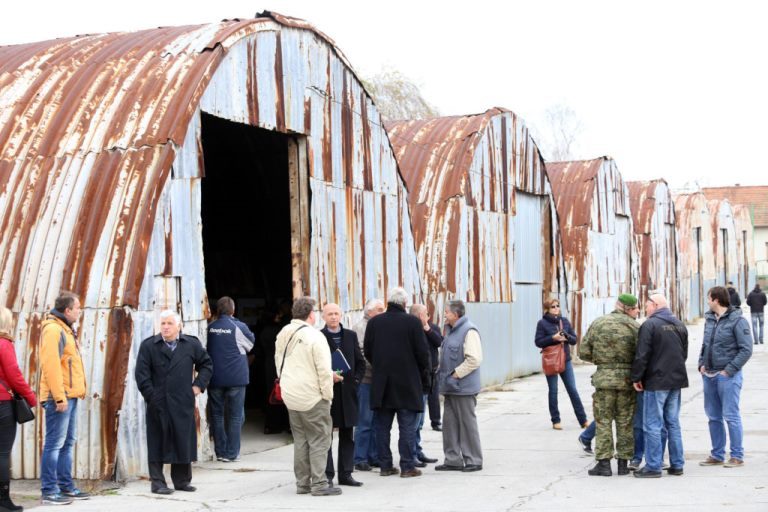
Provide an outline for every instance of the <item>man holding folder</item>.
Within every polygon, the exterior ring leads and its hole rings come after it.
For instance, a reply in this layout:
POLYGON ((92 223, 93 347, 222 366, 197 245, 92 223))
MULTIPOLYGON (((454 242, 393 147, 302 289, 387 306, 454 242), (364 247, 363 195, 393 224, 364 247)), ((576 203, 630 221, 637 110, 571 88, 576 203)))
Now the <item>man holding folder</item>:
MULTIPOLYGON (((354 449, 353 430, 358 418, 358 397, 357 388, 364 375, 365 369, 365 361, 361 352, 356 332, 342 327, 341 322, 341 310, 337 304, 329 303, 323 309, 323 319, 326 325, 321 331, 326 337, 332 356, 332 369, 343 377, 343 380, 334 384, 331 414, 334 428, 338 428, 338 485, 359 486, 363 484, 353 479, 352 474, 354 463, 354 449)), ((326 475, 331 486, 335 474, 332 447, 328 451, 326 475)))

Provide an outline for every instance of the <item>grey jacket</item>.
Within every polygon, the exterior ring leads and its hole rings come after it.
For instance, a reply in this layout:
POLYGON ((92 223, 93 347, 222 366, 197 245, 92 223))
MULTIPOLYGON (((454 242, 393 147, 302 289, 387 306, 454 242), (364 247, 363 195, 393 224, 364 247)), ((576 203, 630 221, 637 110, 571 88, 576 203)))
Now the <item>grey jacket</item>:
POLYGON ((725 370, 731 377, 740 370, 751 356, 753 343, 749 324, 743 316, 740 309, 731 307, 718 319, 712 310, 705 314, 705 322, 703 341, 698 363, 698 367, 704 366, 707 371, 718 371, 725 370))

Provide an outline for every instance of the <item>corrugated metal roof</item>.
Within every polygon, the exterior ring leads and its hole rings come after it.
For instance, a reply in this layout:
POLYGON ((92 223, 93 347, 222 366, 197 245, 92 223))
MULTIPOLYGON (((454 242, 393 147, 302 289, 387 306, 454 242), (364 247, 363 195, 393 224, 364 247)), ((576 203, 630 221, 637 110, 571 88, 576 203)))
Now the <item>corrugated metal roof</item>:
POLYGON ((768 186, 734 186, 730 187, 706 187, 701 190, 708 199, 728 199, 732 205, 741 204, 747 206, 753 217, 753 222, 755 227, 768 227, 768 186))

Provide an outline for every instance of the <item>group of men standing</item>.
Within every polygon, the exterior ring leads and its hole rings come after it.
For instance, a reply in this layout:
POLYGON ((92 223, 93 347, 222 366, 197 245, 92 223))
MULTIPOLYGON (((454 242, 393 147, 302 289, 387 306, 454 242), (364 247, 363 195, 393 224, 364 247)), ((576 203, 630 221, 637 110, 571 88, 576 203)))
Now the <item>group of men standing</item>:
MULTIPOLYGON (((688 333, 684 324, 672 314, 666 298, 661 294, 651 294, 645 302, 646 320, 641 326, 636 322, 639 312, 638 298, 624 293, 618 299, 613 312, 594 321, 582 341, 579 351, 580 358, 598 365, 591 381, 594 387, 593 402, 596 431, 595 456, 598 462, 588 473, 593 476, 612 476, 610 461, 615 453, 618 460, 618 475, 625 475, 635 469, 634 476, 640 478, 659 478, 662 474, 664 444, 668 442, 669 458, 668 474, 682 476, 684 463, 682 435, 679 419, 682 388, 689 387, 685 363, 688 353, 688 333), (642 424, 641 437, 633 436, 633 420, 642 424), (637 454, 634 446, 640 442, 644 447, 644 453, 637 454), (613 439, 614 423, 616 430, 616 443, 613 439), (644 454, 645 466, 639 467, 644 454)), ((743 465, 742 429, 739 408, 739 397, 742 379, 741 369, 752 353, 749 326, 740 309, 730 305, 729 291, 724 287, 715 287, 708 291, 709 310, 705 316, 704 337, 698 363, 704 386, 704 401, 712 445, 711 455, 699 464, 706 466, 738 467, 743 465), (730 458, 725 460, 726 424, 730 439, 730 458)))
POLYGON ((341 494, 341 488, 333 486, 333 477, 338 474, 338 485, 361 486, 352 476, 352 470, 367 471, 378 464, 381 476, 419 477, 426 462, 435 462, 420 451, 418 434, 428 397, 436 382, 446 400, 443 428, 444 464, 436 466, 437 470, 476 471, 482 469, 482 456, 475 412, 476 395, 480 390, 479 367, 482 360, 482 350, 476 328, 466 319, 463 303, 452 300, 446 308, 447 334, 443 341, 436 326, 430 323, 424 309, 416 307, 407 312, 408 293, 400 287, 389 291, 386 310, 382 301, 371 301, 366 307, 364 320, 351 331, 342 327, 340 307, 330 303, 323 308, 324 329, 315 330, 315 301, 307 297, 298 298, 293 305, 293 321, 278 334, 275 356, 283 399, 288 409, 294 440, 294 465, 297 493, 324 496, 341 494), (399 467, 395 467, 390 446, 391 428, 396 417, 399 430, 399 467), (338 428, 339 448, 335 472, 331 449, 333 427, 338 428), (437 365, 434 351, 442 343, 442 357, 437 365))

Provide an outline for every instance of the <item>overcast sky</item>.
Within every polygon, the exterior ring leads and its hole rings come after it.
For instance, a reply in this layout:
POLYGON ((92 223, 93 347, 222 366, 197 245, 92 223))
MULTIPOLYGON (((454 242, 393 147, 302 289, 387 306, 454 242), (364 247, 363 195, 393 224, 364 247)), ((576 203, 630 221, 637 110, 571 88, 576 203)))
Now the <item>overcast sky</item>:
POLYGON ((509 108, 543 131, 545 110, 562 103, 575 111, 582 125, 574 157, 583 158, 611 155, 627 181, 663 177, 675 188, 697 180, 701 185, 768 184, 768 165, 760 158, 768 133, 768 2, 732 0, 726 2, 654 0, 640 2, 564 0, 429 2, 391 0, 376 2, 357 1, 219 0, 212 2, 164 0, 116 2, 76 0, 56 1, 3 1, 0 19, 0 44, 14 44, 80 34, 210 22, 237 17, 253 17, 256 12, 271 10, 308 20, 335 40, 359 73, 369 76, 388 66, 399 70, 419 84, 425 97, 445 115, 478 113, 496 105, 509 108))

